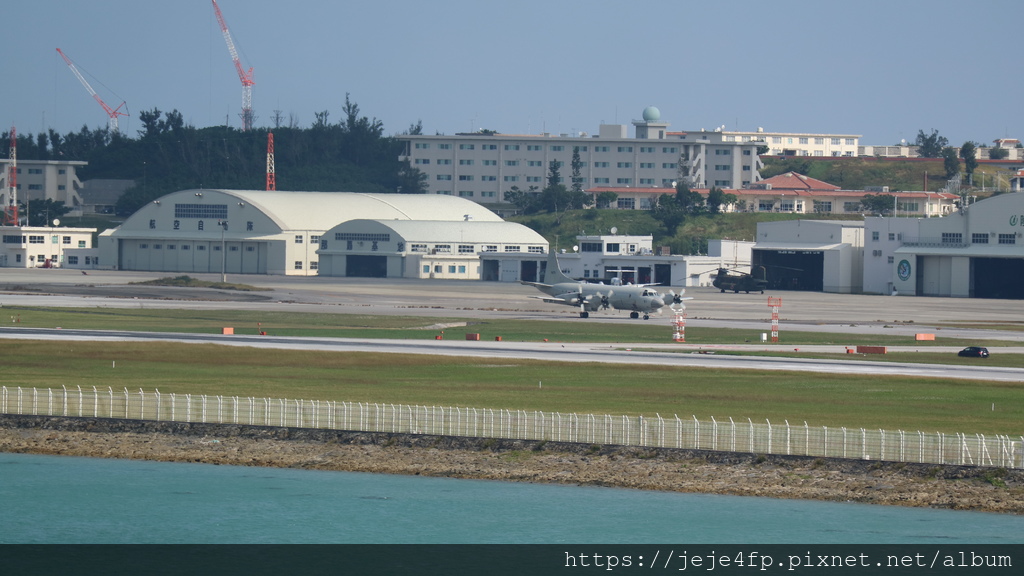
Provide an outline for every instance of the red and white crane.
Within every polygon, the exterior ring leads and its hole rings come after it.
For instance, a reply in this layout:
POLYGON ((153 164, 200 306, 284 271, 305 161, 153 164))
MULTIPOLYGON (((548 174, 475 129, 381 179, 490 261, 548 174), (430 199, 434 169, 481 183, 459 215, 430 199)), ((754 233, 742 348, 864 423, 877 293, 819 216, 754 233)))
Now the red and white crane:
POLYGON ((242 122, 242 130, 247 131, 253 128, 255 117, 252 108, 252 87, 255 83, 253 77, 253 70, 252 66, 246 72, 241 63, 229 30, 216 0, 212 0, 214 11, 238 75, 243 87, 242 98, 242 111, 240 115, 242 122))
POLYGON ((274 153, 274 137, 272 132, 268 132, 266 181, 266 191, 276 191, 276 175, 274 153))
POLYGON ((2 219, 0 219, 0 225, 7 226, 19 226, 17 195, 17 188, 16 177, 17 173, 16 148, 16 128, 12 126, 10 133, 10 148, 9 152, 10 162, 7 183, 10 189, 6 204, 3 207, 2 219))
POLYGON ((116 132, 119 130, 118 123, 118 116, 128 116, 128 113, 120 111, 123 106, 127 109, 124 101, 115 109, 113 109, 103 101, 79 71, 72 61, 62 52, 60 48, 56 48, 57 51, 81 83, 92 96, 101 106, 109 117, 108 125, 111 132, 116 132))

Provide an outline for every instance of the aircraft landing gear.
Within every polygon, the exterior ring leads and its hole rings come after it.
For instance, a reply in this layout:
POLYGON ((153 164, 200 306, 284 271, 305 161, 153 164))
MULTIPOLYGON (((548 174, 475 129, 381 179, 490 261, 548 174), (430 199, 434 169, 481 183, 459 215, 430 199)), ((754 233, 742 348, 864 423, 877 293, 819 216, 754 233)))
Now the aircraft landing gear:
POLYGON ((643 317, 644 320, 649 320, 650 317, 649 314, 644 314, 643 317))
POLYGON ((579 315, 580 318, 588 318, 589 316, 589 312, 587 312, 583 311, 585 312, 580 312, 579 315))
POLYGON ((639 313, 634 311, 630 313, 630 317, 631 319, 635 319, 639 318, 639 313))

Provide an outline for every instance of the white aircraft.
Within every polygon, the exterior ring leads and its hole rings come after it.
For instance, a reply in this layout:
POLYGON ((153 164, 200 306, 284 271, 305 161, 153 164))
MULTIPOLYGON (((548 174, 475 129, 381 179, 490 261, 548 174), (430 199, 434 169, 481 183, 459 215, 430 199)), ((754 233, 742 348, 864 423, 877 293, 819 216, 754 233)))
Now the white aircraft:
POLYGON ((556 253, 552 250, 549 254, 544 280, 549 283, 521 282, 523 284, 535 287, 548 295, 534 297, 550 303, 561 304, 579 307, 581 319, 589 317, 589 312, 605 309, 629 310, 631 318, 636 319, 642 315, 645 320, 649 319, 651 313, 657 312, 666 305, 670 307, 692 298, 683 298, 684 289, 677 294, 670 291, 664 296, 646 285, 606 285, 602 283, 595 284, 576 281, 564 275, 558 266, 556 253))

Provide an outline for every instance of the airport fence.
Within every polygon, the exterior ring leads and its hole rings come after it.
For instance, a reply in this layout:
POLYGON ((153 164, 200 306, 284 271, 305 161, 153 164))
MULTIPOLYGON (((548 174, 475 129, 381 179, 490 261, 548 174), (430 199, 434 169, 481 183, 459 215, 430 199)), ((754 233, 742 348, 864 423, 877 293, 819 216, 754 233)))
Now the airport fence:
POLYGON ((385 404, 166 393, 122 390, 44 389, 1 386, 0 391, 0 414, 61 416, 326 429, 348 431, 415 434, 705 450, 742 453, 1012 468, 1024 468, 1024 436, 971 434, 834 427, 813 427, 799 424, 745 421, 655 416, 602 415, 515 410, 385 404))

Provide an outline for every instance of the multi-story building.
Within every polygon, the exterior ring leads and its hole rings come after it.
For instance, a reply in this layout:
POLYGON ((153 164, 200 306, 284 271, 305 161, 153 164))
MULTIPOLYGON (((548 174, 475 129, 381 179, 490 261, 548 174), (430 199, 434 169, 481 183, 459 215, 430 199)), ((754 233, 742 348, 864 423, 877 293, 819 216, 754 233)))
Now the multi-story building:
POLYGON ((787 132, 766 132, 760 128, 753 132, 739 131, 726 131, 723 127, 720 131, 725 142, 755 142, 767 147, 769 155, 793 156, 828 157, 854 157, 858 155, 860 135, 846 134, 830 134, 787 132))
POLYGON ((694 187, 739 188, 760 180, 759 169, 763 167, 757 154, 758 142, 738 140, 727 141, 721 131, 669 132, 657 109, 649 106, 643 113, 643 119, 634 121, 635 137, 629 139, 626 125, 601 125, 598 136, 560 134, 512 135, 489 133, 458 134, 453 136, 404 135, 405 149, 401 159, 426 175, 429 193, 463 197, 484 204, 504 203, 504 193, 514 188, 525 191, 545 188, 552 160, 560 163, 559 176, 567 186, 572 184, 572 161, 574 152, 579 154, 580 184, 583 189, 599 186, 646 188, 670 186, 682 176, 694 187))
MULTIPOLYGON (((32 200, 43 200, 47 199, 64 202, 64 205, 72 210, 68 215, 81 215, 82 201, 78 191, 82 188, 82 182, 77 178, 76 167, 88 165, 85 161, 27 160, 18 159, 17 164, 17 199, 20 205, 32 200)), ((10 160, 0 158, 0 196, 3 200, 3 205, 7 205, 9 190, 8 176, 10 160)))

